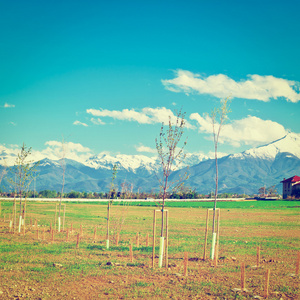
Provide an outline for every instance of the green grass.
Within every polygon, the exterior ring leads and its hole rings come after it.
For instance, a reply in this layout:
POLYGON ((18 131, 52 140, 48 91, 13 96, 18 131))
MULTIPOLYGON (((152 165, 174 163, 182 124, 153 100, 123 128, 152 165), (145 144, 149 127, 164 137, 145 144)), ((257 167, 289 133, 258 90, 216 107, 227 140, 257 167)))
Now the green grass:
MULTIPOLYGON (((286 200, 264 201, 261 200, 257 201, 253 200, 254 201, 217 201, 217 207, 224 209, 235 209, 239 208, 248 209, 273 209, 296 208, 300 208, 300 200, 286 200)), ((205 201, 201 200, 197 201, 192 201, 186 200, 184 201, 168 201, 165 203, 165 207, 175 207, 198 208, 213 208, 213 200, 205 201)), ((70 201, 66 202, 63 202, 62 205, 67 204, 73 204, 75 209, 77 203, 80 207, 77 211, 72 213, 72 217, 87 217, 87 212, 90 212, 88 208, 82 207, 82 205, 87 204, 90 206, 103 206, 107 207, 107 201, 102 202, 87 202, 70 201)), ((117 201, 113 202, 113 206, 133 206, 156 207, 159 209, 159 198, 154 202, 143 201, 135 202, 121 202, 117 201)), ((45 198, 45 202, 32 202, 27 201, 27 206, 35 205, 38 203, 40 210, 44 212, 45 215, 49 215, 51 213, 44 210, 45 206, 55 212, 55 205, 60 203, 59 201, 55 202, 48 202, 45 198)), ((1 200, 2 208, 3 213, 10 213, 13 205, 13 201, 1 200)), ((91 219, 99 217, 96 212, 91 219)), ((24 203, 24 198, 22 202, 24 203)), ((19 208, 17 205, 17 209, 19 208)), ((17 202, 18 205, 18 199, 17 202)))
MULTIPOLYGON (((203 250, 206 208, 212 207, 212 203, 204 202, 168 202, 166 207, 171 207, 169 217, 169 263, 173 266, 169 269, 151 269, 152 241, 153 203, 142 203, 138 206, 130 205, 128 214, 121 232, 119 246, 115 246, 112 239, 108 251, 105 246, 106 205, 101 203, 67 203, 66 218, 66 227, 70 228, 71 222, 76 232, 82 222, 84 232, 84 236, 80 242, 79 249, 76 249, 76 233, 73 233, 71 242, 65 242, 65 232, 56 234, 54 243, 50 243, 50 233, 46 233, 47 241, 37 240, 34 229, 25 235, 10 235, 5 228, 0 233, 0 281, 9 280, 35 282, 48 285, 49 279, 57 285, 71 280, 77 281, 94 276, 98 280, 105 283, 112 278, 114 282, 110 286, 106 285, 99 297, 104 297, 103 292, 110 298, 117 294, 127 299, 142 298, 176 298, 179 294, 183 299, 196 298, 243 299, 237 294, 231 292, 226 278, 234 278, 238 286, 240 263, 246 256, 249 260, 248 265, 254 265, 256 256, 256 247, 261 246, 261 257, 266 259, 266 266, 273 268, 271 272, 275 290, 286 293, 292 297, 298 294, 294 286, 289 286, 289 277, 284 285, 282 277, 293 271, 293 266, 300 243, 300 237, 296 234, 299 227, 299 202, 281 201, 256 201, 252 202, 219 202, 217 206, 222 208, 221 217, 220 254, 225 259, 219 260, 219 268, 212 268, 209 261, 190 261, 189 278, 178 278, 173 274, 182 272, 183 252, 188 251, 189 258, 203 256, 203 250), (129 244, 133 244, 134 262, 129 261, 129 244), (97 232, 98 238, 96 244, 92 240, 94 225, 98 226, 97 232), (268 264, 270 258, 277 260, 276 255, 283 253, 278 263, 268 264), (135 237, 138 231, 140 235, 140 247, 135 246, 135 237), (118 287, 119 279, 129 281, 122 288, 118 287), (295 231, 295 236, 285 237, 284 232, 295 231), (149 246, 145 247, 146 233, 149 233, 149 246), (279 230, 284 230, 281 235, 275 235, 279 230), (232 255, 238 258, 236 262, 231 259, 232 255), (61 264, 63 267, 55 267, 54 263, 61 264), (110 261, 113 265, 106 265, 110 261)), ((27 216, 38 219, 39 224, 54 225, 55 203, 30 203, 27 207, 27 216)), ((262 272, 250 274, 248 284, 255 288, 259 277, 263 276, 262 272)), ((161 214, 157 214, 157 231, 155 251, 158 255, 159 245, 159 231, 161 214)), ((2 210, 8 211, 13 207, 11 202, 2 202, 2 210)), ((208 253, 211 245, 211 229, 208 236, 208 253)), ((117 206, 112 208, 112 218, 117 210, 117 206)), ((251 268, 247 268, 247 272, 255 272, 251 268)), ((111 225, 111 238, 113 228, 111 225)))
MULTIPOLYGON (((300 209, 300 200, 296 201, 280 200, 274 201, 225 201, 217 201, 217 207, 223 209, 236 209, 240 208, 245 209, 277 209, 292 208, 296 208, 300 209)), ((213 208, 213 201, 206 202, 202 201, 191 201, 185 200, 187 201, 166 202, 165 205, 166 208, 171 207, 176 207, 197 208, 213 208)), ((130 206, 135 206, 156 207, 159 209, 159 205, 158 201, 154 202, 128 202, 127 205, 130 206)), ((117 201, 113 205, 118 205, 117 201)))

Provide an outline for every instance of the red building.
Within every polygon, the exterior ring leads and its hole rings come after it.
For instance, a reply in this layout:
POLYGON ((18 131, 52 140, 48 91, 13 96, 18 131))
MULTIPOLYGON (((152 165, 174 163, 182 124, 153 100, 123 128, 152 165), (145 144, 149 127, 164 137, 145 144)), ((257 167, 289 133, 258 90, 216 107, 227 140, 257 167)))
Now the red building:
POLYGON ((284 178, 284 180, 280 182, 283 183, 283 199, 285 199, 289 196, 297 195, 300 194, 300 176, 294 176, 287 179, 284 178))

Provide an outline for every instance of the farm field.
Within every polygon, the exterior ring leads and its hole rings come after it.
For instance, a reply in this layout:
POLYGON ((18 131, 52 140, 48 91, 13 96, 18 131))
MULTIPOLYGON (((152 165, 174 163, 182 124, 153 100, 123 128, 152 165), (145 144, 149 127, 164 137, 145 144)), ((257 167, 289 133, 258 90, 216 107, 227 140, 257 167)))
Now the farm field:
POLYGON ((56 202, 27 202, 25 230, 25 234, 10 233, 9 221, 13 206, 13 201, 1 201, 0 230, 0 299, 198 299, 252 299, 264 296, 265 274, 270 269, 269 290, 269 299, 300 299, 299 287, 300 283, 299 276, 292 276, 296 271, 297 256, 300 250, 300 201, 247 201, 218 203, 220 210, 220 234, 217 267, 209 258, 211 242, 212 211, 210 215, 208 245, 208 252, 204 261, 203 255, 207 208, 211 208, 214 203, 198 202, 167 202, 169 225, 168 267, 158 268, 158 249, 161 214, 157 213, 156 228, 156 249, 155 268, 152 268, 152 251, 153 215, 154 209, 160 209, 153 203, 135 203, 112 206, 110 226, 110 248, 106 250, 106 219, 107 205, 103 202, 84 203, 66 202, 64 229, 61 233, 55 232, 53 240, 49 225, 55 226, 56 202), (245 292, 232 290, 241 287, 241 266, 245 263, 245 292), (184 252, 188 254, 187 277, 184 273, 184 252), (257 268, 257 246, 260 246, 260 260, 257 268), (129 244, 133 245, 133 261, 130 257, 129 244), (77 248, 77 237, 82 227, 82 234, 77 248), (119 242, 116 246, 117 232, 119 232, 119 242))

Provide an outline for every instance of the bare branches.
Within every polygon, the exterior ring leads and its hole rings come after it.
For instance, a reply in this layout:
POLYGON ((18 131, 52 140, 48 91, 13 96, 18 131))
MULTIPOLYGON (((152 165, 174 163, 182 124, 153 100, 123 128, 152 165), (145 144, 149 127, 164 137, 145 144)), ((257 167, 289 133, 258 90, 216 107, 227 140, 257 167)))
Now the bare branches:
MULTIPOLYGON (((14 178, 9 178, 9 182, 15 186, 15 190, 19 193, 20 200, 19 225, 19 233, 21 229, 22 213, 22 198, 24 191, 27 194, 30 185, 32 181, 35 177, 36 169, 39 164, 39 161, 35 163, 28 161, 28 157, 30 156, 31 152, 31 147, 27 148, 24 142, 21 150, 16 159, 15 165, 12 169, 12 173, 14 174, 14 178)), ((25 205, 26 203, 26 196, 25 197, 25 205)), ((25 211, 24 214, 25 216, 25 211)))
POLYGON ((214 145, 217 147, 221 130, 223 126, 226 122, 228 118, 228 114, 232 111, 229 110, 229 106, 230 96, 226 98, 221 100, 220 103, 221 104, 220 108, 215 108, 211 113, 211 118, 213 130, 214 145))
POLYGON ((112 170, 112 176, 110 188, 108 196, 109 199, 111 199, 111 203, 113 201, 115 193, 114 182, 115 181, 118 169, 118 167, 115 163, 112 170))
POLYGON ((64 189, 65 181, 66 163, 65 159, 66 155, 66 147, 65 143, 64 138, 62 138, 62 142, 61 147, 62 145, 61 152, 61 157, 60 161, 59 161, 62 168, 62 186, 60 196, 59 213, 59 219, 61 216, 61 208, 62 200, 64 189))
POLYGON ((177 115, 175 122, 172 124, 171 116, 169 118, 168 129, 165 129, 164 123, 161 126, 159 138, 155 138, 156 147, 161 164, 162 168, 162 178, 159 178, 159 182, 162 193, 162 200, 161 204, 162 208, 162 218, 161 237, 163 237, 164 219, 164 214, 165 200, 168 192, 173 186, 173 189, 179 188, 183 184, 183 180, 187 178, 186 176, 182 176, 184 177, 175 182, 170 182, 169 178, 172 172, 178 169, 182 163, 185 157, 183 151, 187 143, 187 140, 184 141, 182 146, 178 147, 184 132, 185 120, 185 113, 182 113, 181 110, 175 114, 177 115))
POLYGON ((169 122, 167 131, 165 131, 164 123, 162 124, 159 137, 155 139, 156 147, 161 163, 163 175, 163 179, 159 179, 160 187, 164 191, 164 195, 174 183, 167 182, 171 173, 179 168, 185 158, 183 151, 187 143, 187 138, 181 147, 177 147, 180 141, 184 132, 185 120, 185 113, 182 113, 181 110, 177 113, 175 124, 172 124, 171 117, 169 117, 169 122))
POLYGON ((36 169, 39 164, 39 161, 34 163, 32 162, 34 161, 28 161, 28 157, 30 156, 31 152, 31 147, 27 148, 25 144, 23 143, 21 150, 16 159, 14 167, 11 169, 13 174, 15 175, 13 180, 11 177, 9 180, 15 187, 20 196, 22 196, 23 192, 27 192, 30 185, 33 179, 35 178, 34 174, 36 173, 36 169))
POLYGON ((64 189, 65 181, 66 163, 65 159, 66 155, 66 145, 64 139, 64 137, 62 137, 61 150, 61 157, 60 162, 59 160, 62 170, 62 186, 60 196, 59 208, 58 219, 58 230, 60 233, 61 219, 61 212, 62 200, 64 189))
POLYGON ((113 202, 115 189, 114 188, 114 183, 117 173, 117 167, 116 163, 113 167, 112 172, 112 178, 110 188, 109 194, 108 192, 107 196, 109 200, 110 199, 108 202, 107 211, 107 229, 106 236, 107 246, 107 250, 109 247, 109 233, 110 215, 110 208, 113 202))
POLYGON ((210 117, 211 117, 213 133, 214 146, 215 154, 215 165, 216 169, 215 188, 215 194, 214 207, 213 222, 213 226, 212 230, 214 233, 215 227, 215 215, 217 199, 218 189, 218 157, 217 155, 219 138, 220 136, 221 130, 226 121, 227 121, 229 111, 229 105, 230 97, 228 97, 220 101, 220 108, 215 108, 212 112, 210 117))

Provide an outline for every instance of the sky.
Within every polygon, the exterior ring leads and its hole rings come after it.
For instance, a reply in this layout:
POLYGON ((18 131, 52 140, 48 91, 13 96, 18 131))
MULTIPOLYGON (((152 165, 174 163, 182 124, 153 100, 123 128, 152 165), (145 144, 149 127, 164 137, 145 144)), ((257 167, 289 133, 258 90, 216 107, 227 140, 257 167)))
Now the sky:
POLYGON ((300 133, 299 113, 300 109, 299 8, 299 0, 275 1, 223 1, 219 0, 205 1, 75 1, 0 1, 0 66, 0 149, 19 149, 23 143, 37 152, 47 154, 58 153, 63 140, 68 149, 69 156, 82 159, 101 153, 154 156, 156 152, 154 139, 159 136, 161 124, 181 110, 185 112, 186 126, 184 136, 188 138, 186 152, 209 154, 214 150, 211 121, 209 115, 214 108, 219 108, 221 100, 230 97, 230 111, 227 122, 222 128, 218 150, 223 153, 237 153, 253 147, 269 143, 291 132, 300 133))

